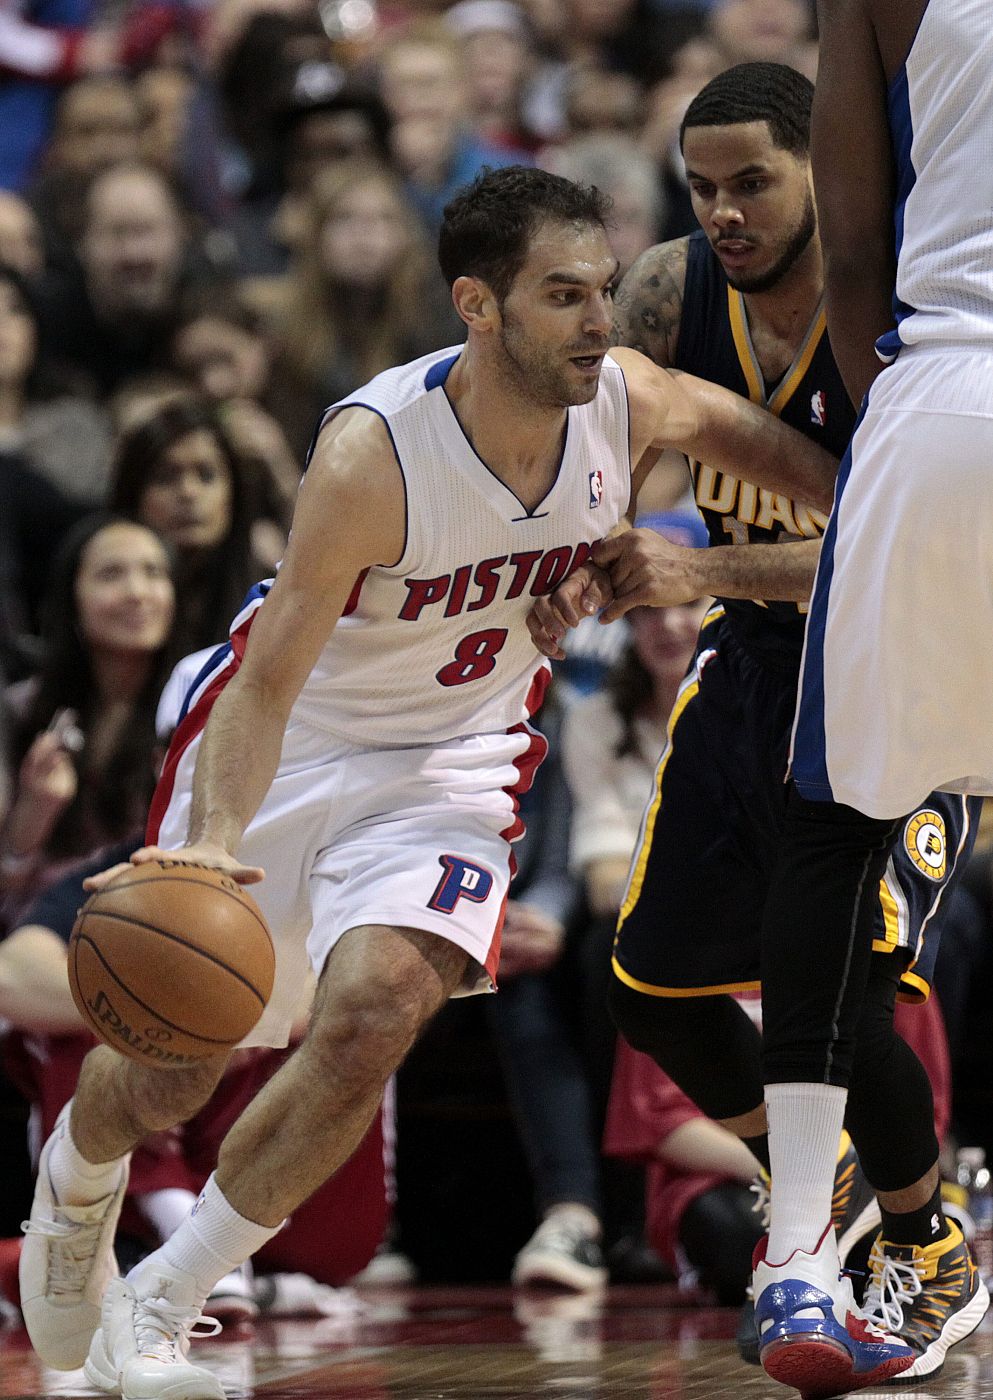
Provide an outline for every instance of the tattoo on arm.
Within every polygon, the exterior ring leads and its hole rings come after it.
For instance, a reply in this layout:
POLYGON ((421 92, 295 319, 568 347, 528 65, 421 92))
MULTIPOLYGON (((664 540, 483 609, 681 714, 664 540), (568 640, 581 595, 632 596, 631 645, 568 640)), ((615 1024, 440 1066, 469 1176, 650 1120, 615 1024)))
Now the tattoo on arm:
POLYGON ((684 238, 650 248, 636 260, 621 282, 614 299, 614 322, 612 344, 637 350, 665 369, 674 363, 679 334, 687 262, 688 240, 684 238))

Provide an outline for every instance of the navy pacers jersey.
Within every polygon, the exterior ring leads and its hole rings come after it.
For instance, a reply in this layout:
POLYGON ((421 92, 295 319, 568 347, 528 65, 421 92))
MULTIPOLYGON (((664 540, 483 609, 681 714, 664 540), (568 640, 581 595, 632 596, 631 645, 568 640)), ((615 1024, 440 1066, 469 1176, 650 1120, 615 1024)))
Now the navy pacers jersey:
MULTIPOLYGON (((831 353, 823 307, 819 308, 789 369, 777 385, 765 383, 750 338, 743 296, 732 288, 704 232, 690 235, 680 329, 674 367, 725 387, 766 408, 840 458, 854 429, 855 413, 831 353)), ((827 517, 809 506, 739 480, 702 462, 690 461, 697 505, 706 523, 712 547, 818 537, 823 531, 827 517)), ((803 642, 804 609, 792 602, 721 599, 738 639, 750 648, 798 665, 803 642)))

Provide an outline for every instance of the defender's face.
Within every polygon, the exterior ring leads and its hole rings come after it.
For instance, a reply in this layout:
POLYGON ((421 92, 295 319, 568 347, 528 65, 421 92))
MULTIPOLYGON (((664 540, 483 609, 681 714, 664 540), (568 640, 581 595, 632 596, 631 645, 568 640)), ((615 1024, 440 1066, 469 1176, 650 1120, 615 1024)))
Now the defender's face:
POLYGON ((732 286, 743 292, 767 291, 785 276, 817 233, 809 161, 776 146, 766 121, 730 125, 686 128, 683 151, 694 211, 732 286))
POLYGON ((619 267, 602 226, 596 225, 550 222, 540 225, 532 237, 526 260, 501 307, 500 341, 508 373, 523 396, 544 406, 569 406, 589 402, 596 396, 603 359, 608 350, 612 321, 612 285, 619 267))

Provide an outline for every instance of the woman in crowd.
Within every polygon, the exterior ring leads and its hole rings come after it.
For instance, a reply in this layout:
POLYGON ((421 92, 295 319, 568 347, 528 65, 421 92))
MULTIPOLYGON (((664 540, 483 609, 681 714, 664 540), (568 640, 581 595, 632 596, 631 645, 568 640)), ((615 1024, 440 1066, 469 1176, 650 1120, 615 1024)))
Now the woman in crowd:
POLYGON ((170 650, 175 658, 223 642, 249 588, 272 570, 272 552, 255 548, 255 525, 264 519, 261 489, 221 425, 216 407, 193 395, 168 400, 137 419, 121 434, 109 497, 112 509, 162 534, 177 556, 177 621, 170 650))
POLYGON ((463 339, 465 330, 458 321, 417 220, 394 173, 368 160, 349 160, 330 168, 316 181, 310 195, 303 236, 296 251, 287 284, 280 357, 271 402, 284 426, 302 435, 292 446, 305 448, 321 410, 383 370, 463 339))
POLYGON ((156 777, 155 706, 168 669, 168 642, 176 605, 170 553, 153 531, 120 517, 103 514, 84 518, 67 536, 54 566, 43 614, 44 662, 38 674, 7 692, 16 725, 14 745, 19 774, 15 794, 0 837, 0 869, 8 910, 21 903, 55 867, 96 850, 141 827, 156 777))

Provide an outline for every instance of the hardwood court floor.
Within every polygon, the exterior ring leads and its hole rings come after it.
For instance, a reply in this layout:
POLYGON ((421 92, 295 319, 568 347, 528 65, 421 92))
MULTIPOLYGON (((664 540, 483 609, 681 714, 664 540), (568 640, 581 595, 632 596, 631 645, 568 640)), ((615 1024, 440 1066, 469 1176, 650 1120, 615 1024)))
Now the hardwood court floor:
MULTIPOLYGON (((287 1400, 638 1400, 787 1400, 797 1396, 739 1361, 732 1340, 737 1316, 732 1312, 681 1305, 671 1289, 613 1289, 598 1300, 537 1294, 513 1295, 506 1289, 443 1289, 370 1290, 361 1295, 360 1311, 340 1318, 270 1322, 196 1346, 196 1359, 216 1372, 231 1396, 287 1400)), ((954 1352, 940 1380, 924 1385, 861 1391, 861 1396, 912 1400, 993 1400, 993 1329, 987 1321, 982 1332, 954 1352)), ((0 1333, 0 1397, 25 1399, 89 1393, 81 1373, 47 1372, 32 1355, 23 1332, 0 1333)))

